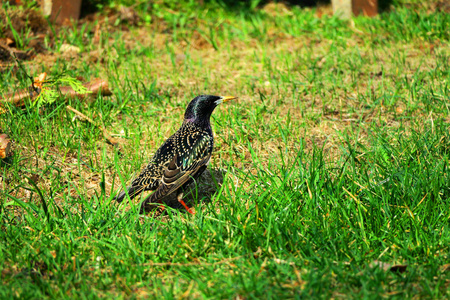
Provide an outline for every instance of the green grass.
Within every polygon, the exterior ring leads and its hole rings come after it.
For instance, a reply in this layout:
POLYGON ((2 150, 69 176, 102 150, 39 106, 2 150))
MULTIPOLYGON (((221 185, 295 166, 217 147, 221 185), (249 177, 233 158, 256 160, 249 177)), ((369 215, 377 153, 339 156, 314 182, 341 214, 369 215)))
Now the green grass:
MULTIPOLYGON (((25 65, 32 77, 46 70, 50 77, 65 71, 67 75, 108 79, 114 95, 88 101, 63 99, 38 110, 30 104, 23 108, 9 107, 0 117, 0 128, 14 139, 14 156, 0 162, 0 265, 1 277, 0 298, 142 298, 381 298, 449 298, 450 199, 449 13, 396 6, 392 11, 371 19, 359 17, 350 22, 325 15, 318 19, 315 9, 290 8, 289 13, 260 9, 244 12, 210 3, 202 8, 192 1, 181 6, 168 1, 148 7, 136 6, 144 25, 124 32, 104 21, 98 41, 94 38, 97 22, 61 30, 48 55, 25 65), (138 215, 138 203, 144 198, 118 205, 111 198, 139 172, 160 144, 179 127, 187 102, 202 93, 239 96, 239 100, 217 108, 212 118, 216 142, 211 165, 188 199, 197 212, 194 216, 168 206, 165 214, 138 215), (121 152, 106 143, 98 126, 75 119, 65 106, 70 105, 95 120, 120 140, 121 152), (380 261, 391 265, 407 264, 406 273, 392 272, 373 266, 380 261), (64 43, 80 47, 80 54, 61 53, 60 48, 64 43)), ((29 86, 27 78, 12 66, 0 72, 0 92, 29 86)))

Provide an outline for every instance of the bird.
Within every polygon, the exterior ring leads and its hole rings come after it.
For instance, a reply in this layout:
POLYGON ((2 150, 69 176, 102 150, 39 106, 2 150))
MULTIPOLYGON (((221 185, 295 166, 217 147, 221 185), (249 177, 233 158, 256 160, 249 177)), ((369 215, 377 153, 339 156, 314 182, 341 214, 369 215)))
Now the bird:
POLYGON ((180 128, 162 144, 152 157, 150 161, 137 178, 133 180, 130 186, 125 190, 119 193, 115 198, 118 203, 122 202, 127 195, 132 199, 144 191, 155 191, 142 202, 140 212, 143 213, 149 209, 155 203, 161 203, 163 198, 171 194, 176 191, 178 201, 189 213, 194 214, 190 208, 186 205, 182 198, 186 187, 193 182, 203 173, 210 161, 214 143, 214 138, 210 120, 211 115, 215 108, 221 103, 236 99, 237 97, 229 96, 199 95, 190 101, 186 109, 183 122, 180 128))

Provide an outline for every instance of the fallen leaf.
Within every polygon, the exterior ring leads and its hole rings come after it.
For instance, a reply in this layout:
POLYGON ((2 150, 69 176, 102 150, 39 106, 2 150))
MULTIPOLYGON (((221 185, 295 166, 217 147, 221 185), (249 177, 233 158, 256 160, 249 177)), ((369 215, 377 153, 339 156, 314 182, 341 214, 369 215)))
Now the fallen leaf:
POLYGON ((7 37, 5 40, 5 44, 8 46, 10 46, 14 44, 14 41, 11 39, 7 37))
POLYGON ((80 48, 69 44, 65 44, 65 43, 61 45, 60 50, 63 53, 72 53, 76 54, 80 52, 80 48))
POLYGON ((441 272, 449 272, 450 270, 450 263, 446 264, 441 267, 441 272))
POLYGON ((379 261, 375 261, 368 265, 372 268, 378 267, 379 268, 385 271, 397 272, 402 273, 406 271, 407 267, 407 265, 405 264, 395 264, 393 265, 389 263, 379 261))

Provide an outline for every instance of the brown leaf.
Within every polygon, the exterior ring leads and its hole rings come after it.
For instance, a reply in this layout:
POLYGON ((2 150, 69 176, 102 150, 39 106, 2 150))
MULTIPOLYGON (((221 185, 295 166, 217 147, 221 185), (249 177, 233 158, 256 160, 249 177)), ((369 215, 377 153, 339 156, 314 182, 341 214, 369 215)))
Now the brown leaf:
POLYGON ((37 77, 34 78, 34 85, 37 89, 38 88, 42 89, 42 84, 44 83, 47 76, 46 72, 42 73, 37 77))
POLYGON ((450 272, 450 263, 449 263, 447 264, 446 264, 442 266, 441 266, 440 270, 441 268, 441 272, 450 272))
POLYGON ((11 39, 7 37, 6 39, 5 37, 5 44, 8 46, 12 46, 15 42, 11 39))
POLYGON ((11 141, 8 135, 6 134, 0 134, 0 158, 5 158, 10 155, 11 149, 11 141))
POLYGON ((395 265, 391 266, 389 270, 393 272, 405 273, 404 272, 406 271, 407 267, 407 265, 405 264, 397 264, 399 265, 395 265))
POLYGON ((405 264, 395 264, 393 265, 389 263, 379 261, 375 261, 368 265, 372 268, 378 267, 379 268, 385 271, 397 272, 402 273, 406 271, 407 267, 407 265, 405 264))

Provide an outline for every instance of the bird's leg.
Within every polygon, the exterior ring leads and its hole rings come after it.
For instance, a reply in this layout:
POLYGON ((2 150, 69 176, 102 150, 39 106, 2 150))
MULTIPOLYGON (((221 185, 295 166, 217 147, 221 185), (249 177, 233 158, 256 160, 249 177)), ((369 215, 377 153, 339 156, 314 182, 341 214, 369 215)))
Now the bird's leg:
POLYGON ((161 200, 156 201, 158 202, 151 204, 153 203, 149 203, 146 201, 144 201, 141 205, 140 213, 142 214, 146 212, 148 210, 150 210, 150 208, 153 204, 154 205, 160 204, 159 207, 163 212, 165 210, 165 206, 163 205, 163 201, 161 200))
POLYGON ((182 199, 183 197, 183 192, 182 192, 178 194, 177 197, 178 202, 182 204, 183 206, 189 213, 194 214, 195 214, 185 203, 182 199))
POLYGON ((159 205, 159 207, 163 212, 165 210, 165 206, 163 205, 163 201, 162 200, 158 200, 157 203, 162 205, 159 205))

